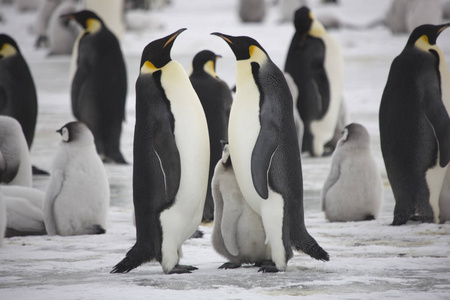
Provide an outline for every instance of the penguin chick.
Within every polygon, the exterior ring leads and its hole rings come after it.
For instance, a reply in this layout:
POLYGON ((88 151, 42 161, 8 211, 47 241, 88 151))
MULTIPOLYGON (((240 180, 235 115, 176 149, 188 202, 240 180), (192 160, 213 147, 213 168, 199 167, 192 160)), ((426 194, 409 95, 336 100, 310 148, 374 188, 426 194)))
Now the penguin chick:
POLYGON ((208 182, 208 187, 202 221, 209 222, 213 220, 214 212, 214 205, 211 193, 211 182, 215 166, 222 156, 221 140, 228 140, 227 135, 228 119, 232 102, 232 96, 231 91, 227 84, 222 80, 218 76, 215 69, 216 61, 220 56, 208 50, 203 50, 196 54, 192 63, 192 72, 189 78, 193 87, 197 94, 204 110, 208 126, 210 141, 210 162, 208 182))
POLYGON ((263 264, 269 264, 274 265, 271 259, 270 249, 265 243, 266 238, 261 217, 247 204, 239 188, 234 172, 230 156, 228 145, 226 143, 223 148, 223 153, 222 158, 216 165, 212 182, 212 191, 214 202, 214 221, 212 237, 212 243, 215 250, 221 255, 230 260, 218 268, 237 268, 244 264, 255 264, 260 267, 263 264))
POLYGON ((14 118, 7 116, 0 116, 0 181, 2 184, 26 186, 28 187, 32 187, 32 167, 30 161, 30 155, 26 140, 19 122, 14 118))
POLYGON ((107 175, 102 162, 95 148, 93 135, 85 124, 77 121, 68 123, 56 131, 62 135, 62 141, 53 160, 51 177, 46 192, 44 204, 44 216, 45 226, 49 235, 65 235, 101 234, 105 232, 106 219, 110 200, 110 193, 107 175))
POLYGON ((359 221, 377 219, 381 208, 383 197, 383 188, 380 174, 375 161, 371 153, 369 134, 365 127, 359 124, 353 123, 345 127, 342 138, 338 142, 337 146, 332 156, 331 169, 322 189, 322 209, 325 213, 327 219, 332 222, 339 221, 359 221))

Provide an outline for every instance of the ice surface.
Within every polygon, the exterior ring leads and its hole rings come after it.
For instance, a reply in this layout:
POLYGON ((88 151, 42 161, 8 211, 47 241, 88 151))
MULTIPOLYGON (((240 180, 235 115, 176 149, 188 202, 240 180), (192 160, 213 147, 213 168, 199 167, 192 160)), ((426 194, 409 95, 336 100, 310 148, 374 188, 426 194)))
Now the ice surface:
MULTIPOLYGON (((308 299, 450 299, 450 224, 410 224, 399 227, 390 227, 394 204, 392 193, 383 170, 385 186, 385 202, 379 220, 354 223, 328 223, 320 210, 319 197, 320 191, 328 173, 331 158, 316 158, 303 157, 306 225, 310 233, 331 256, 330 263, 316 261, 301 253, 296 253, 283 274, 260 274, 252 266, 229 271, 217 269, 226 260, 216 254, 211 245, 212 226, 200 226, 206 235, 201 239, 188 240, 183 247, 184 257, 181 262, 199 267, 193 274, 165 275, 158 263, 146 264, 127 274, 109 274, 111 268, 122 259, 135 240, 135 231, 132 221, 132 166, 106 165, 111 187, 111 203, 107 231, 105 235, 68 237, 52 236, 22 237, 6 239, 0 251, 0 299, 270 299, 289 299, 293 296, 304 296, 308 299)), ((172 58, 179 61, 190 72, 192 57, 200 50, 209 49, 223 56, 217 66, 217 72, 230 86, 234 85, 234 57, 228 46, 220 39, 209 34, 216 31, 233 35, 249 35, 258 40, 274 61, 282 68, 293 31, 292 24, 280 24, 277 9, 271 6, 263 24, 240 24, 237 13, 237 1, 207 0, 172 0, 172 5, 158 11, 131 11, 126 14, 130 30, 121 39, 128 69, 129 87, 127 102, 127 121, 123 124, 122 149, 127 160, 132 162, 132 149, 134 122, 134 85, 138 74, 141 51, 147 43, 184 27, 189 29, 179 36, 173 47, 172 58)), ((347 102, 351 120, 363 124, 371 134, 373 151, 380 168, 384 170, 379 144, 378 121, 378 107, 392 60, 403 48, 407 39, 406 35, 393 35, 384 27, 378 26, 372 29, 355 30, 346 28, 330 31, 342 44, 345 64, 345 84, 344 97, 347 102)), ((33 46, 35 38, 31 32, 36 12, 19 12, 14 5, 3 4, 0 9, 4 18, 0 30, 15 37, 30 66, 38 90, 39 112, 36 136, 32 150, 32 163, 50 171, 53 156, 60 139, 54 131, 73 119, 70 109, 69 56, 47 56, 45 49, 35 50, 33 46)), ((383 17, 390 0, 341 0, 339 6, 323 7, 317 1, 309 1, 315 14, 332 13, 347 23, 362 25, 383 17)), ((441 34, 438 44, 450 60, 450 29, 441 34)), ((49 177, 34 177, 34 185, 44 191, 49 177)))

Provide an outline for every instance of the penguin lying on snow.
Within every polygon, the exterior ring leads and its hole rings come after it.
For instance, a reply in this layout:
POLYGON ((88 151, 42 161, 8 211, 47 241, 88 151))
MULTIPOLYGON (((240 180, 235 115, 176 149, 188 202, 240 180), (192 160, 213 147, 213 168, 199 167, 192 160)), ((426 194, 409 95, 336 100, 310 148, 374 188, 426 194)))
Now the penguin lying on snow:
POLYGON ((226 83, 217 76, 215 69, 215 65, 217 58, 222 57, 208 50, 203 50, 195 55, 192 64, 193 69, 189 78, 199 98, 205 113, 208 126, 210 141, 210 162, 208 183, 208 187, 203 216, 203 221, 209 222, 213 220, 214 212, 214 205, 211 193, 211 181, 214 171, 215 164, 220 160, 222 153, 221 140, 227 140, 227 134, 228 120, 232 102, 232 96, 231 91, 226 83))
POLYGON ((76 119, 86 124, 93 133, 97 150, 102 159, 107 162, 126 163, 120 150, 120 139, 122 128, 122 122, 125 118, 125 106, 127 90, 127 81, 125 64, 119 42, 116 37, 93 11, 84 10, 79 12, 66 15, 62 17, 75 19, 83 28, 78 41, 75 45, 74 53, 76 57, 77 67, 72 82, 71 91, 72 111, 76 119))
POLYGON ((101 234, 105 232, 105 228, 110 199, 109 185, 106 172, 102 162, 96 151, 93 136, 85 124, 78 122, 70 122, 57 131, 62 137, 62 141, 54 158, 51 177, 46 192, 43 210, 45 226, 49 235, 65 235, 101 234))
POLYGON ((236 57, 236 93, 231 110, 228 131, 230 152, 237 181, 244 198, 248 204, 262 219, 266 237, 266 244, 271 248, 271 259, 276 265, 262 266, 260 270, 264 272, 276 272, 286 270, 287 262, 292 256, 292 247, 320 260, 329 261, 328 255, 307 232, 304 222, 301 161, 293 115, 292 97, 283 74, 270 59, 267 53, 258 42, 249 37, 243 36, 236 37, 218 33, 212 33, 227 42, 236 57))
POLYGON ((325 213, 326 217, 329 221, 359 221, 376 219, 380 211, 383 197, 383 188, 380 174, 375 161, 371 153, 370 144, 370 137, 365 127, 359 124, 353 123, 345 127, 343 135, 339 141, 332 157, 331 168, 330 172, 324 184, 321 197, 322 203, 322 209, 325 213))
POLYGON ((239 188, 234 172, 229 152, 229 148, 226 143, 223 148, 223 153, 222 158, 216 165, 212 182, 212 190, 214 201, 214 223, 212 237, 212 243, 215 250, 230 261, 219 267, 227 269, 232 268, 237 268, 244 264, 253 263, 257 266, 268 265, 272 265, 270 249, 265 243, 266 238, 261 217, 247 204, 239 188))
POLYGON ((179 63, 171 59, 170 52, 176 38, 184 29, 180 29, 172 34, 149 43, 143 50, 140 67, 140 74, 136 82, 136 119, 134 141, 133 188, 133 197, 136 225, 136 242, 124 259, 113 268, 112 273, 121 273, 128 272, 146 262, 154 260, 160 262, 165 273, 188 273, 197 268, 179 264, 182 253, 182 245, 195 231, 201 222, 207 187, 209 166, 209 143, 207 122, 199 99, 193 88, 185 71, 179 63))
POLYGON ((381 148, 388 176, 393 192, 395 200, 394 218, 392 225, 400 225, 404 224, 413 217, 426 222, 439 222, 439 196, 450 158, 450 75, 447 64, 443 55, 436 43, 438 35, 450 25, 450 23, 441 25, 423 25, 418 27, 412 32, 404 49, 393 61, 382 97, 380 106, 379 119, 381 148))

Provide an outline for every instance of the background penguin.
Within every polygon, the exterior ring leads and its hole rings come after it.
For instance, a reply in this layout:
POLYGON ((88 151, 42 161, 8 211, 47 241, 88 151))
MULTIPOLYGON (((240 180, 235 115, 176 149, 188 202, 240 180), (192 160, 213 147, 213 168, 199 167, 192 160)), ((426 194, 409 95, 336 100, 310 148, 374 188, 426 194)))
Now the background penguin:
POLYGON ((2 184, 26 186, 31 188, 32 184, 32 167, 30 161, 30 155, 22 129, 18 121, 12 117, 6 116, 0 116, 0 181, 2 184))
POLYGON ((116 37, 96 14, 86 9, 77 13, 66 15, 65 17, 75 19, 84 29, 80 35, 79 42, 75 44, 74 55, 77 55, 77 67, 72 82, 71 94, 72 102, 72 111, 76 119, 86 124, 93 133, 97 150, 103 160, 107 162, 126 163, 120 151, 120 139, 122 128, 122 122, 125 118, 125 105, 127 90, 127 81, 125 64, 119 43, 116 37))
POLYGON ((450 74, 444 57, 436 42, 438 36, 449 24, 442 25, 423 25, 418 27, 412 32, 404 49, 393 61, 382 97, 380 106, 379 117, 381 148, 388 176, 393 192, 396 203, 394 211, 394 217, 392 225, 402 225, 414 216, 426 222, 437 222, 439 217, 439 196, 446 171, 450 158, 450 120, 449 116, 450 102, 450 74))
POLYGON ((308 233, 304 223, 302 174, 301 162, 292 110, 292 97, 283 74, 270 59, 268 55, 258 42, 247 36, 236 37, 217 33, 212 33, 225 40, 235 54, 237 62, 236 71, 236 92, 231 111, 228 130, 230 151, 236 178, 244 198, 252 209, 262 217, 266 238, 266 243, 271 249, 271 259, 276 265, 263 265, 260 270, 264 272, 277 272, 286 269, 288 260, 292 257, 292 247, 302 251, 317 259, 328 261, 329 256, 308 233))
POLYGON ((35 43, 35 48, 40 48, 41 46, 48 47, 48 41, 47 30, 50 18, 55 10, 64 0, 44 0, 39 2, 40 3, 35 22, 33 29, 38 36, 35 43))
POLYGON ((48 40, 49 46, 49 55, 71 55, 76 40, 79 35, 80 31, 79 26, 75 23, 66 18, 61 18, 61 15, 65 15, 71 13, 77 12, 76 1, 70 0, 64 1, 56 7, 49 20, 47 31, 48 40))
POLYGON ((231 91, 227 84, 217 76, 215 69, 216 61, 220 56, 207 49, 196 54, 192 63, 192 72, 189 78, 193 87, 199 98, 206 116, 208 126, 210 141, 210 164, 209 171, 208 186, 203 216, 203 221, 209 222, 213 220, 214 212, 214 204, 211 192, 211 181, 216 163, 220 160, 222 153, 221 140, 227 140, 227 134, 228 120, 232 102, 232 96, 231 91))
POLYGON ((237 268, 244 264, 255 264, 258 266, 273 264, 270 260, 270 249, 265 243, 266 238, 261 217, 247 204, 239 188, 234 172, 227 143, 223 148, 223 153, 222 158, 216 165, 212 182, 212 188, 214 200, 214 223, 212 237, 212 243, 215 250, 230 261, 218 267, 227 269, 232 268, 237 268))
POLYGON ((0 34, 0 115, 5 115, 10 116, 19 121, 26 139, 29 150, 33 141, 35 131, 37 116, 37 111, 38 107, 36 91, 33 79, 27 64, 16 42, 9 36, 5 34, 0 34))
MULTIPOLYGON (((329 150, 334 150, 335 144, 329 144, 335 134, 341 108, 343 88, 343 60, 340 47, 336 40, 324 30, 325 29, 319 21, 313 18, 311 11, 307 7, 303 6, 295 12, 294 24, 296 31, 292 39, 288 52, 285 65, 285 72, 290 74, 297 85, 299 91, 297 105, 298 110, 305 126, 302 151, 307 151, 313 156, 321 156, 329 150), (330 149, 325 149, 326 143, 330 149)), ((337 131, 341 132, 343 127, 337 131)))
POLYGON ((112 273, 121 273, 128 272, 145 262, 156 260, 160 262, 165 273, 187 273, 197 268, 178 264, 182 254, 182 243, 194 233, 201 222, 207 187, 210 154, 207 122, 200 102, 183 67, 177 62, 171 59, 170 52, 176 38, 184 29, 180 29, 172 34, 149 43, 143 50, 140 73, 136 83, 136 117, 134 141, 133 196, 137 236, 135 244, 123 260, 113 268, 112 273))
POLYGON ((105 232, 105 228, 110 199, 110 193, 107 175, 102 162, 95 149, 94 138, 87 126, 77 121, 68 123, 57 131, 62 137, 62 141, 53 160, 51 178, 46 190, 44 205, 43 209, 45 226, 49 235, 65 235, 101 234, 105 232))
POLYGON ((0 189, 0 247, 3 245, 4 235, 6 228, 6 221, 7 223, 6 216, 6 206, 4 198, 2 193, 1 192, 1 186, 0 189))
POLYGON ((324 184, 321 197, 322 203, 322 209, 325 213, 327 219, 332 222, 339 221, 353 221, 372 220, 377 218, 381 208, 383 197, 383 188, 380 174, 375 161, 371 153, 369 134, 365 127, 359 124, 353 123, 345 127, 342 138, 339 141, 332 157, 331 167, 330 172, 324 184))
POLYGON ((449 168, 448 166, 447 171, 442 188, 440 193, 439 202, 439 208, 440 214, 439 218, 441 223, 445 223, 446 221, 450 221, 450 166, 449 168))
POLYGON ((34 188, 19 186, 3 186, 0 188, 0 192, 4 199, 6 207, 6 218, 7 222, 5 234, 5 237, 36 235, 46 235, 42 208, 45 194, 44 192, 34 188))
POLYGON ((293 109, 294 121, 296 129, 298 142, 299 146, 299 149, 302 149, 302 145, 304 132, 304 125, 299 113, 297 109, 298 93, 298 89, 292 77, 289 73, 284 73, 285 78, 292 96, 293 102, 293 109))

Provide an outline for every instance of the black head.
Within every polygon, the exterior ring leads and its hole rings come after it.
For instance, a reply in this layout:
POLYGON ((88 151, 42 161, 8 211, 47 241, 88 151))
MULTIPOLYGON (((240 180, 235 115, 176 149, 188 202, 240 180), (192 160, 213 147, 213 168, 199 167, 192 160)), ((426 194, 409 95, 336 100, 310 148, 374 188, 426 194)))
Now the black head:
POLYGON ((20 53, 19 47, 18 46, 14 39, 10 36, 5 34, 0 34, 0 59, 14 54, 16 52, 20 53))
POLYGON ((204 50, 199 52, 194 56, 192 64, 193 70, 194 72, 199 70, 203 70, 205 64, 209 62, 210 61, 212 61, 212 65, 214 72, 215 70, 215 63, 217 59, 221 57, 220 55, 217 55, 213 52, 209 50, 204 50))
POLYGON ((55 131, 60 134, 61 134, 63 142, 69 143, 70 142, 78 140, 83 136, 84 136, 87 131, 89 131, 89 130, 85 124, 81 122, 77 121, 73 121, 66 124, 61 128, 55 131))
POLYGON ((88 10, 84 10, 77 12, 64 15, 60 17, 63 18, 73 19, 79 23, 84 29, 89 29, 89 23, 93 20, 100 22, 101 25, 104 26, 104 24, 102 20, 97 14, 92 11, 88 10))
POLYGON ((450 26, 450 22, 445 24, 439 25, 431 25, 429 24, 421 25, 415 28, 412 32, 407 43, 407 46, 413 46, 419 39, 424 38, 429 45, 435 45, 438 37, 443 30, 450 26))
POLYGON ((302 33, 306 33, 310 30, 313 20, 313 18, 312 13, 308 7, 304 6, 303 6, 297 10, 296 11, 294 15, 294 25, 297 32, 302 33))
POLYGON ((223 34, 221 33, 215 32, 210 34, 220 37, 227 42, 230 47, 235 55, 236 60, 245 60, 250 58, 252 54, 252 47, 256 47, 260 49, 268 56, 266 51, 263 48, 257 41, 250 37, 246 36, 232 36, 223 34))
POLYGON ((140 67, 142 68, 146 61, 150 62, 153 66, 159 69, 163 67, 172 60, 170 55, 171 49, 175 40, 179 34, 186 30, 186 28, 183 28, 167 36, 160 39, 155 40, 150 43, 144 48, 141 59, 140 67))

